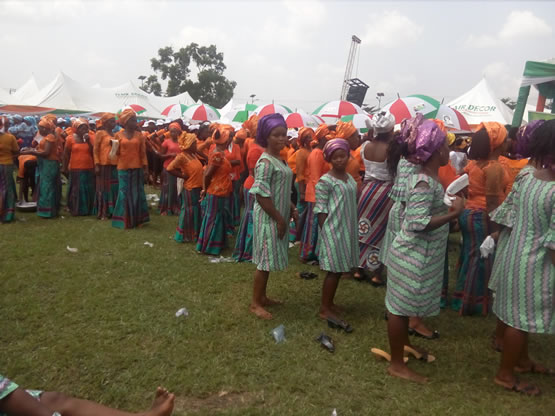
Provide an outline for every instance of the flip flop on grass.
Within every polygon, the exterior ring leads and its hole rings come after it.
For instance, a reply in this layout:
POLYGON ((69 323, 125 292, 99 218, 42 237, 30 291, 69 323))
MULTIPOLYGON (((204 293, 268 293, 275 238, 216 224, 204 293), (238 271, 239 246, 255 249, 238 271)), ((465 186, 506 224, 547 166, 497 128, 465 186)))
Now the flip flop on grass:
MULTIPOLYGON (((380 349, 376 348, 371 348, 371 353, 378 359, 382 359, 388 362, 391 362, 391 358, 390 354, 380 349)), ((409 357, 404 356, 403 360, 405 363, 409 361, 409 357)))

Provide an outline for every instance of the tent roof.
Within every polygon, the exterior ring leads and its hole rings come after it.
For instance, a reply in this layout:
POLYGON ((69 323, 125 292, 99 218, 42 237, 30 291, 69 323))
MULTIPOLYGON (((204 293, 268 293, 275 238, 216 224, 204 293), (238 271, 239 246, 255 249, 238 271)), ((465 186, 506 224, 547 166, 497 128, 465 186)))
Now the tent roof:
POLYGON ((19 102, 23 102, 37 94, 39 90, 36 80, 33 73, 28 80, 20 87, 16 91, 13 95, 17 100, 19 102))
POLYGON ((466 93, 448 103, 448 106, 452 107, 464 115, 467 121, 470 125, 476 125, 486 121, 495 121, 503 124, 507 124, 511 123, 512 117, 512 110, 505 104, 501 100, 497 98, 484 77, 479 83, 466 93))

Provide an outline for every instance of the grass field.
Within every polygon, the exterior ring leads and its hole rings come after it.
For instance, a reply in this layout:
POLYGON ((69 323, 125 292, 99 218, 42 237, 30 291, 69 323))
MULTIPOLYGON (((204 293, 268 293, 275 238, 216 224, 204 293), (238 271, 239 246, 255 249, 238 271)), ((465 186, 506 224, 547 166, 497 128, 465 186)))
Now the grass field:
MULTIPOLYGON (((196 253, 192 244, 179 245, 172 240, 177 218, 152 215, 150 224, 141 229, 124 231, 112 228, 109 222, 86 218, 41 219, 32 214, 19 214, 16 223, 0 226, 0 372, 26 387, 59 391, 133 411, 149 407, 155 387, 162 384, 177 395, 175 415, 330 415, 335 407, 340 415, 555 415, 555 377, 530 376, 544 391, 543 397, 529 398, 504 391, 492 383, 500 356, 489 347, 489 336, 495 325, 494 317, 460 317, 449 309, 427 322, 442 333, 439 341, 415 341, 439 357, 434 364, 413 361, 408 365, 432 379, 424 387, 388 377, 385 363, 374 360, 370 347, 388 348, 383 314, 385 290, 349 280, 341 281, 336 300, 347 309, 345 317, 356 329, 352 334, 336 333, 316 318, 323 274, 311 281, 296 279, 295 273, 307 268, 298 262, 298 247, 290 249, 290 270, 271 274, 269 294, 285 301, 285 305, 273 308, 274 321, 257 320, 248 313, 254 265, 229 263, 211 264, 207 257, 196 253), (335 355, 323 350, 314 339, 324 330, 336 344, 335 355), (287 342, 276 345, 269 331, 279 324, 285 324, 287 342), (191 314, 186 318, 175 318, 175 311, 186 306, 191 314), (68 245, 79 249, 74 255, 65 249, 68 245), (145 241, 155 244, 153 248, 144 245, 145 241)), ((555 344, 553 336, 531 336, 531 353, 538 361, 555 367, 555 344)), ((450 250, 451 286, 457 253, 454 243, 450 250)))

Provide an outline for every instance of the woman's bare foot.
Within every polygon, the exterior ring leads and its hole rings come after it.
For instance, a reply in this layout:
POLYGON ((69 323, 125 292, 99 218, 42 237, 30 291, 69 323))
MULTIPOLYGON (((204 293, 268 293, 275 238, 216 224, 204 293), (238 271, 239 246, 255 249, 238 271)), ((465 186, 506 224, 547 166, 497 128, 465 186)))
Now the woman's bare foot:
POLYGON ((158 387, 155 394, 155 398, 152 406, 150 410, 144 413, 145 416, 167 416, 171 415, 173 410, 175 397, 173 394, 171 394, 166 390, 160 387, 158 387))
POLYGON ((391 364, 388 368, 388 372, 391 376, 400 378, 422 384, 428 383, 428 378, 422 376, 411 370, 405 365, 397 365, 391 364))
POLYGON ((250 312, 251 312, 261 319, 270 320, 273 318, 272 314, 265 310, 262 305, 251 304, 249 308, 250 312))
POLYGON ((434 333, 433 331, 426 327, 421 318, 417 317, 410 317, 409 320, 409 328, 415 331, 421 335, 425 337, 432 337, 434 333))
POLYGON ((282 305, 283 303, 282 301, 274 299, 271 299, 267 297, 264 297, 262 301, 262 306, 269 306, 282 305))
POLYGON ((335 310, 334 311, 333 305, 331 308, 327 308, 321 307, 318 314, 319 318, 323 320, 332 319, 337 320, 341 320, 340 314, 335 310))

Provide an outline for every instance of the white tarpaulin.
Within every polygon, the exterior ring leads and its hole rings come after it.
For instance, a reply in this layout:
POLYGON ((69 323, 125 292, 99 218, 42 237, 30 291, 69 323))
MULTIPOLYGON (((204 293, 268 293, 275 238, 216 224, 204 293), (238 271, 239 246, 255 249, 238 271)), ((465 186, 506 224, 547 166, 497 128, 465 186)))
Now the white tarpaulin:
POLYGON ((504 124, 511 124, 513 113, 511 109, 499 99, 495 95, 484 78, 474 87, 469 91, 456 99, 448 103, 448 106, 458 110, 466 119, 470 125, 477 125, 484 121, 495 121, 504 124))
POLYGON ((37 83, 33 74, 21 87, 19 87, 12 96, 19 102, 24 102, 30 98, 38 94, 39 90, 37 83))

